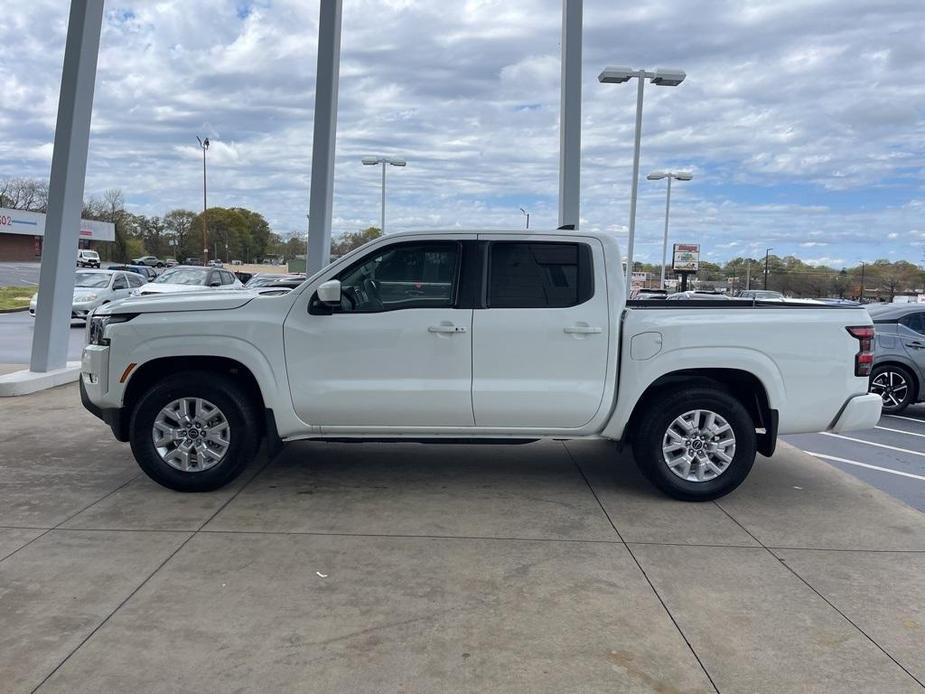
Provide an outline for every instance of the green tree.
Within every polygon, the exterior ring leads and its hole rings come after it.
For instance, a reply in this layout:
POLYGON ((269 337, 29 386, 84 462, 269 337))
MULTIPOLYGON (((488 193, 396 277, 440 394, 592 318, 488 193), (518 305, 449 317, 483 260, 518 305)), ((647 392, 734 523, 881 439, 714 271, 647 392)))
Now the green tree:
POLYGON ((333 241, 331 247, 331 254, 334 256, 341 256, 365 244, 366 243, 382 236, 382 231, 377 227, 372 226, 357 232, 349 232, 342 235, 333 241))

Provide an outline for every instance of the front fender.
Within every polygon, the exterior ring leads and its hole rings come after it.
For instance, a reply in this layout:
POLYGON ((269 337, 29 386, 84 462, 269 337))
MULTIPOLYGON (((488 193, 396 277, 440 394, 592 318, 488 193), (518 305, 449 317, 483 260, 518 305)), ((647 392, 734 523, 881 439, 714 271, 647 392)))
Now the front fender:
MULTIPOLYGON (((185 336, 183 340, 183 353, 178 355, 176 338, 171 336, 150 338, 136 347, 131 353, 131 361, 137 364, 132 373, 137 373, 143 365, 161 358, 169 358, 203 356, 222 357, 237 361, 252 373, 260 389, 267 407, 274 409, 281 392, 285 393, 281 385, 286 379, 286 373, 277 374, 272 367, 270 359, 257 345, 238 337, 224 336, 219 341, 213 336, 185 336)), ((120 407, 126 387, 132 381, 130 376, 122 386, 122 390, 119 396, 120 407)), ((111 383, 117 383, 121 374, 110 373, 111 383)))

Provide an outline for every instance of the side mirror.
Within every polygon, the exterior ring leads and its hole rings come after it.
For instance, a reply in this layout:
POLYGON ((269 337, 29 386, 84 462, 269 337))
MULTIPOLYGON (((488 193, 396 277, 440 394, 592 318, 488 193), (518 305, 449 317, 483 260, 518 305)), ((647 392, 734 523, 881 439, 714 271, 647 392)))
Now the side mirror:
POLYGON ((210 288, 211 287, 218 287, 222 286, 222 282, 219 280, 214 280, 209 283, 210 288))
POLYGON ((341 281, 334 279, 322 283, 318 288, 317 293, 319 301, 328 305, 340 305, 341 301, 341 281))

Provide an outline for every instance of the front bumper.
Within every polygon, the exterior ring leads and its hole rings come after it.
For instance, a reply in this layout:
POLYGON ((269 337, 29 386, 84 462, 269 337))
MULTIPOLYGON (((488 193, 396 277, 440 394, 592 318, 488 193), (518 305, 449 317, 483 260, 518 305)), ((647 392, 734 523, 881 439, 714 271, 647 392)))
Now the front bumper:
POLYGON ((828 430, 837 433, 856 430, 870 429, 876 426, 881 416, 882 400, 880 395, 868 393, 856 396, 849 400, 828 430))
POLYGON ((120 441, 127 441, 127 424, 122 408, 118 407, 106 407, 106 398, 109 393, 109 347, 97 345, 86 345, 82 353, 81 362, 81 372, 79 382, 81 401, 86 409, 109 425, 115 438, 120 441))

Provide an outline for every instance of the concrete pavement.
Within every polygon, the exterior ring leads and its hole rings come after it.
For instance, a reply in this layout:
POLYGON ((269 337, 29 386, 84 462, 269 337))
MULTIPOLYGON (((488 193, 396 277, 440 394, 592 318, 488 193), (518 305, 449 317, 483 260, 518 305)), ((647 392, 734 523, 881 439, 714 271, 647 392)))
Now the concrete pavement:
POLYGON ((209 691, 849 692, 915 692, 925 680, 925 516, 821 461, 785 446, 770 460, 760 459, 744 487, 716 503, 684 504, 660 496, 641 479, 628 457, 604 442, 545 443, 514 447, 293 443, 271 462, 261 459, 233 486, 213 494, 183 495, 163 490, 138 472, 127 446, 113 442, 105 426, 80 408, 74 386, 0 402, 0 679, 4 692, 209 691))

